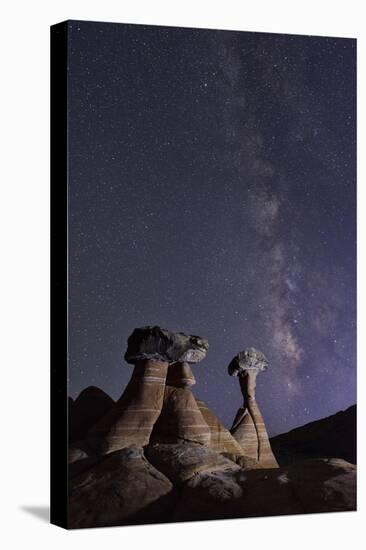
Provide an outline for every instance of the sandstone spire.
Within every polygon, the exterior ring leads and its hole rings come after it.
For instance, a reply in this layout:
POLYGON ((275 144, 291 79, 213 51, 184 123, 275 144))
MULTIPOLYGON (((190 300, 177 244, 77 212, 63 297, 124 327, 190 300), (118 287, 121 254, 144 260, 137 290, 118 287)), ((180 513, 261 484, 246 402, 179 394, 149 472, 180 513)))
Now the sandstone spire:
MULTIPOLYGON (((187 361, 173 363, 169 368, 166 383, 163 408, 154 431, 154 437, 157 439, 171 440, 182 439, 197 442, 205 445, 209 445, 211 435, 210 430, 199 408, 195 398, 191 390, 191 386, 195 384, 195 379, 190 365, 187 361)), ((207 351, 208 347, 207 340, 200 338, 201 347, 207 351)), ((197 362, 197 360, 193 361, 191 356, 190 363, 197 362)), ((199 360, 204 357, 197 358, 194 358, 199 360)))
POLYGON ((105 417, 90 430, 87 437, 88 444, 99 454, 105 454, 132 445, 143 446, 148 444, 152 430, 162 408, 169 364, 179 361, 198 361, 206 355, 206 346, 202 345, 199 338, 186 335, 182 333, 174 333, 156 326, 136 328, 128 340, 128 346, 125 356, 126 361, 134 365, 132 377, 121 397, 105 417))
POLYGON ((257 467, 266 468, 273 468, 279 466, 272 452, 263 418, 255 398, 256 380, 258 373, 268 369, 268 362, 263 353, 253 348, 247 348, 242 352, 238 353, 236 357, 229 363, 228 371, 231 376, 239 376, 240 387, 244 398, 244 404, 238 411, 231 429, 231 433, 239 443, 244 451, 245 455, 256 460, 257 467))

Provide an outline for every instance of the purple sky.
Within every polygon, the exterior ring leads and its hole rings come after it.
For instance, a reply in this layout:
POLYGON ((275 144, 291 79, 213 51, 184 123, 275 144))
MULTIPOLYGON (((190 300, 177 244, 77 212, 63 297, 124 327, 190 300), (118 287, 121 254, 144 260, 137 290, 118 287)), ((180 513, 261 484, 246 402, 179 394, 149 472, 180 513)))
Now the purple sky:
POLYGON ((127 338, 135 327, 151 324, 208 337, 210 349, 205 360, 193 369, 198 383, 193 389, 229 427, 241 402, 238 380, 227 375, 227 366, 237 352, 251 345, 265 352, 271 367, 257 379, 257 397, 271 436, 345 408, 356 402, 355 200, 355 99, 356 41, 348 39, 77 22, 69 22, 69 197, 70 395, 74 396, 91 383, 118 399, 133 370, 123 360, 127 338))

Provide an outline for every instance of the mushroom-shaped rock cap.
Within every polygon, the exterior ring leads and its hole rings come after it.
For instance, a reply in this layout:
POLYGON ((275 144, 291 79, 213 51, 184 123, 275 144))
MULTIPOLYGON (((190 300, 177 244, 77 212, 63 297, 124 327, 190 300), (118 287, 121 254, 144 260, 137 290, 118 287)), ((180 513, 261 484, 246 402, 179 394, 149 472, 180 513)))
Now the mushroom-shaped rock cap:
POLYGON ((207 339, 192 335, 188 335, 178 332, 174 332, 155 326, 148 326, 135 329, 128 339, 128 347, 125 356, 125 360, 129 363, 135 364, 136 362, 146 360, 151 360, 167 362, 181 362, 196 363, 202 360, 206 355, 209 346, 207 339))
POLYGON ((252 347, 248 347, 243 351, 238 353, 231 362, 228 367, 228 373, 232 376, 237 376, 242 374, 246 371, 251 370, 262 371, 267 370, 268 366, 268 361, 264 354, 252 347))

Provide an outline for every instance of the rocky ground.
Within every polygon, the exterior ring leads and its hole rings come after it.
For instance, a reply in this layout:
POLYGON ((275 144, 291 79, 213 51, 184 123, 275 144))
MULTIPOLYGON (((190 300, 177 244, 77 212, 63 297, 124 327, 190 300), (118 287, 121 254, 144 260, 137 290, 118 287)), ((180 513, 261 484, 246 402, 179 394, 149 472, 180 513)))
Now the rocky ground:
MULTIPOLYGON (((252 469, 256 466, 235 453, 235 447, 228 452, 220 452, 203 444, 182 439, 169 438, 165 441, 153 436, 145 447, 133 445, 102 456, 96 456, 83 439, 87 429, 87 423, 82 427, 75 417, 70 424, 79 427, 75 432, 80 439, 74 440, 70 446, 69 491, 69 528, 75 528, 165 522, 189 521, 324 512, 356 510, 356 466, 340 457, 304 458, 303 450, 301 460, 274 469, 252 469)), ((99 414, 105 414, 109 402, 104 393, 93 388, 84 391, 82 397, 83 408, 94 411, 93 422, 99 414)), ((217 433, 226 436, 226 431, 211 412, 211 423, 217 423, 217 433)), ((77 400, 70 406, 73 416, 77 408, 77 400)))

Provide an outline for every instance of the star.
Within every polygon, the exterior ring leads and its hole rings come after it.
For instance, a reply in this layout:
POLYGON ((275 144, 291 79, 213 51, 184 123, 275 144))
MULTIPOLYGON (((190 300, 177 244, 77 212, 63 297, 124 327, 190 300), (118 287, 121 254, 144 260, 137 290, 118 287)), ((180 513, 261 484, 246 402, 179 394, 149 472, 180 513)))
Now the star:
POLYGON ((68 234, 69 306, 69 394, 74 397, 92 382, 118 400, 132 373, 123 360, 127 339, 134 328, 152 323, 171 329, 209 337, 210 349, 197 378, 195 389, 228 427, 238 409, 232 380, 226 373, 228 361, 248 345, 263 350, 269 360, 269 367, 258 382, 258 395, 269 433, 279 433, 346 408, 356 401, 355 364, 355 154, 355 40, 347 39, 221 31, 123 25, 98 23, 69 22, 68 234))

